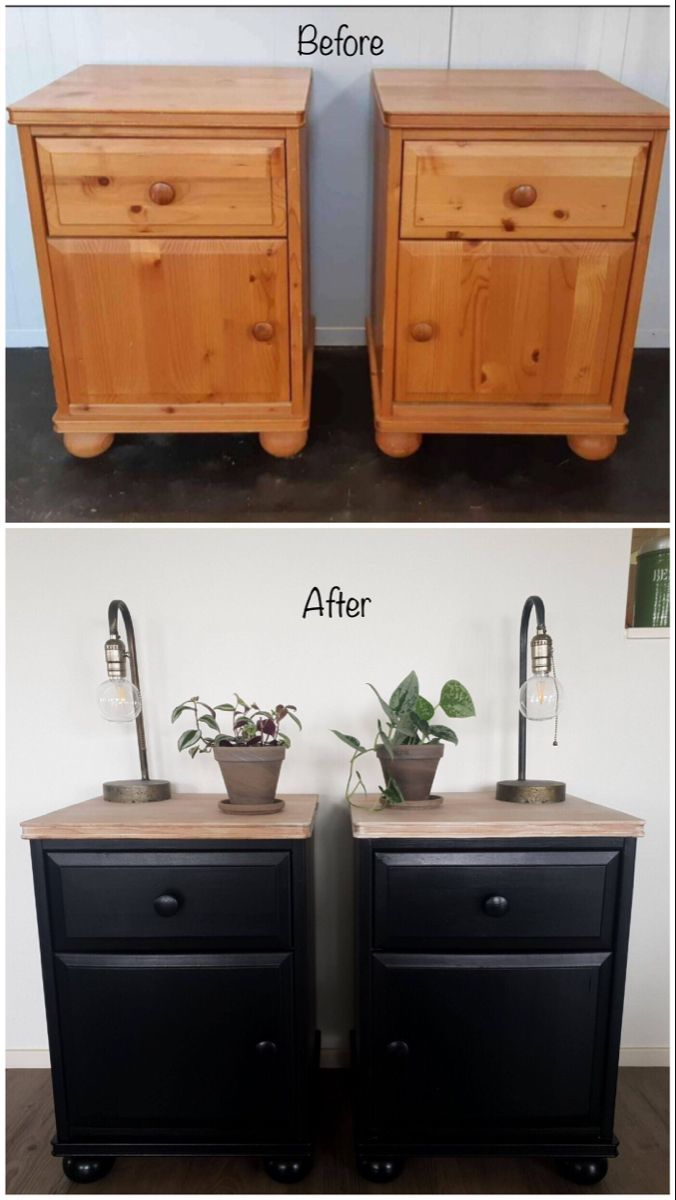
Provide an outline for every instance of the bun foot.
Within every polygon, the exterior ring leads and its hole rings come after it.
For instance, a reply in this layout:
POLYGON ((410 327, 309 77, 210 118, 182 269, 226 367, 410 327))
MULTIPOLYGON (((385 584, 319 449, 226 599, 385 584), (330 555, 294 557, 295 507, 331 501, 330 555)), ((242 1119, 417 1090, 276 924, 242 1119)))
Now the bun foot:
POLYGON ((398 1158, 371 1158, 359 1156, 357 1160, 357 1169, 364 1178, 373 1183, 386 1184, 395 1180, 403 1171, 406 1160, 398 1158))
POLYGON ((588 1159, 566 1159, 558 1160, 556 1165, 559 1172, 565 1179, 582 1186, 589 1186, 599 1183, 605 1178, 608 1168, 608 1161, 604 1158, 590 1158, 588 1159))
POLYGON ((262 1164, 267 1174, 275 1181, 282 1184, 293 1184, 301 1181, 311 1170, 313 1163, 312 1156, 289 1158, 266 1158, 262 1160, 262 1164))
POLYGON ((577 456, 590 461, 599 461, 610 457, 617 447, 618 437, 611 435, 572 435, 567 438, 568 446, 577 456))
POLYGON ((393 433, 376 430, 375 438, 378 448, 386 455, 396 458, 402 458, 410 456, 417 452, 422 443, 422 434, 414 433, 393 433))
POLYGON ((110 448, 114 440, 114 435, 107 433, 65 433, 64 438, 64 448, 72 455, 79 458, 91 458, 101 455, 110 448))
POLYGON ((105 1157, 88 1159, 79 1157, 64 1157, 62 1161, 63 1174, 71 1181, 78 1184, 87 1184, 95 1182, 105 1177, 111 1171, 115 1161, 115 1157, 105 1157))
POLYGON ((260 444, 265 451, 272 456, 282 458, 292 457, 301 452, 305 446, 308 438, 308 430, 285 432, 260 432, 259 437, 260 444))

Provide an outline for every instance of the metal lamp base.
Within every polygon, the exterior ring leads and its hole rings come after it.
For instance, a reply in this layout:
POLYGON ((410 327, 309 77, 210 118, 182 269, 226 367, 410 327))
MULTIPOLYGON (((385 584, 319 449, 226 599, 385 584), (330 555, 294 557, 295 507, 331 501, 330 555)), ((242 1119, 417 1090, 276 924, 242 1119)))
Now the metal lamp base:
POLYGON ((124 780, 107 782, 103 784, 103 799, 110 802, 133 804, 165 800, 171 797, 171 787, 169 782, 165 780, 142 780, 124 780))
POLYGON ((563 802, 566 798, 566 786, 564 782, 547 780, 505 780, 497 783, 496 790, 496 796, 497 800, 526 804, 541 804, 563 802))

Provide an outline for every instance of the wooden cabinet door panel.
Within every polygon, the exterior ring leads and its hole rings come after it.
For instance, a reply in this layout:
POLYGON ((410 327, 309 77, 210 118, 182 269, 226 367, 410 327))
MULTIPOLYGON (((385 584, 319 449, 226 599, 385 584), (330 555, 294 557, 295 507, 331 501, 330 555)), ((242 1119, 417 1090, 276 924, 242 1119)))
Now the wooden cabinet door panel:
POLYGON ((288 405, 290 396, 287 264, 286 242, 276 240, 200 239, 58 239, 49 239, 49 256, 56 295, 71 411, 81 412, 97 406, 144 406, 172 413, 187 405, 288 405))
POLYGON ((405 141, 403 159, 401 237, 572 238, 631 238, 636 228, 648 148, 647 142, 467 141, 405 141))
POLYGON ((612 957, 606 953, 579 954, 442 955, 382 954, 373 955, 373 1066, 375 1082, 372 1117, 373 1130, 429 1139, 435 1132, 448 1141, 499 1130, 571 1129, 600 1123, 600 1103, 612 957))
POLYGON ((55 957, 55 977, 59 1004, 66 1112, 60 1115, 60 1136, 74 1140, 104 1136, 111 1139, 253 1140, 284 1135, 291 1127, 296 1111, 292 1009, 293 971, 291 954, 208 954, 196 955, 60 954, 55 957), (260 1042, 274 1043, 262 1052, 260 1042))
POLYGON ((400 244, 399 259, 395 403, 461 402, 608 405, 634 249, 629 243, 602 242, 409 242, 400 244))

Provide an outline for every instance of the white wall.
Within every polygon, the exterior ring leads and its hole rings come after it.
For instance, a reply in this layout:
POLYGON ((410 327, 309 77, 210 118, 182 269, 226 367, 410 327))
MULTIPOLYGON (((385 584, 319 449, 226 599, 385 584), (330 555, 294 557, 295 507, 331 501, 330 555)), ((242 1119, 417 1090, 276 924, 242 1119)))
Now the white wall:
POLYGON ((639 845, 623 1046, 643 1048, 639 1060, 654 1061, 646 1049, 668 1045, 668 641, 627 641, 623 633, 630 532, 626 530, 219 530, 8 530, 8 562, 8 1044, 11 1049, 45 1048, 46 1039, 28 846, 19 839, 18 821, 96 795, 103 779, 131 777, 137 769, 134 729, 108 725, 99 718, 94 693, 104 673, 107 601, 116 596, 128 601, 137 626, 152 770, 183 791, 218 791, 221 777, 209 755, 193 761, 178 754, 168 716, 174 704, 195 693, 220 703, 236 689, 260 702, 296 702, 304 723, 284 766, 282 790, 320 793, 317 835, 317 921, 320 1024, 327 1044, 344 1047, 351 1021, 351 852, 348 813, 342 797, 348 753, 328 730, 331 726, 368 738, 376 712, 367 679, 386 693, 414 666, 426 693, 433 693, 447 677, 457 677, 471 689, 479 716, 456 724, 461 744, 447 749, 436 782, 444 790, 473 789, 513 774, 516 764, 516 694, 518 626, 522 602, 532 591, 542 591, 566 696, 558 751, 551 748, 551 727, 532 728, 529 764, 532 773, 566 779, 570 792, 635 813, 647 820, 647 836, 639 845), (301 619, 302 607, 311 587, 334 585, 373 599, 364 620, 301 619))
MULTIPOLYGON (((7 98, 12 102, 83 63, 207 63, 305 65, 314 69, 311 127, 312 291, 320 344, 355 344, 363 341, 363 321, 368 305, 371 178, 369 76, 372 67, 562 67, 597 68, 665 103, 668 99, 669 12, 667 7, 355 7, 239 7, 18 7, 7 10, 7 98), (310 20, 331 35, 344 20, 353 32, 378 34, 384 38, 385 54, 376 58, 297 57, 297 26, 310 20)), ((44 326, 15 132, 8 130, 8 233, 7 338, 10 346, 45 345, 44 326)), ((668 204, 665 168, 637 340, 641 346, 668 346, 668 204)))

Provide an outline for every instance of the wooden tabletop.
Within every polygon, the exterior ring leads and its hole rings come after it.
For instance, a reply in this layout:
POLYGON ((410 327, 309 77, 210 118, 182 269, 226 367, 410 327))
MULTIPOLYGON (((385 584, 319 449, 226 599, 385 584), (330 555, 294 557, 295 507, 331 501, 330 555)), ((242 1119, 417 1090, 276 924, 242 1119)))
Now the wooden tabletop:
MULTIPOLYGON (((531 805, 497 801, 493 791, 478 791, 470 793, 443 793, 443 805, 436 809, 414 810, 395 806, 376 811, 351 806, 353 836, 359 838, 483 838, 576 837, 639 837, 644 835, 644 822, 640 818, 569 795, 562 803, 531 805)), ((364 797, 364 804, 378 804, 378 795, 364 797)))
POLYGON ((304 124, 312 71, 300 68, 89 65, 82 66, 8 107, 13 124, 54 124, 225 125, 293 126, 304 124))
POLYGON ((312 837, 318 799, 315 795, 288 795, 283 797, 285 804, 281 811, 268 815, 227 814, 218 808, 218 801, 224 798, 222 794, 178 794, 168 800, 137 804, 113 803, 98 797, 21 822, 22 837, 26 839, 225 839, 297 839, 312 837))
POLYGON ((373 71, 373 84, 385 123, 394 127, 463 128, 481 127, 540 128, 668 128, 669 112, 664 106, 596 71, 560 70, 408 70, 390 69, 373 71))

